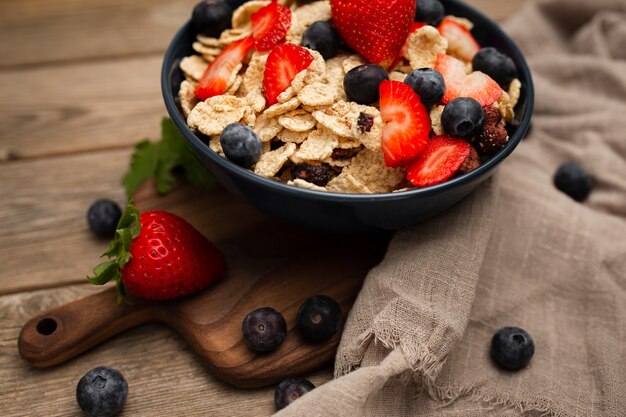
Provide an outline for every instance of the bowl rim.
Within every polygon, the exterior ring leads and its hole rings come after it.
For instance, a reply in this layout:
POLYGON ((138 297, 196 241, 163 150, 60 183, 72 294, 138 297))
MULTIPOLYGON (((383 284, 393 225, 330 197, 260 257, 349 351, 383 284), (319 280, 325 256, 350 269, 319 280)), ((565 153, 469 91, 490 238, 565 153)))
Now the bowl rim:
POLYGON ((529 67, 521 51, 509 36, 501 29, 499 25, 484 14, 466 3, 456 0, 447 0, 446 3, 453 3, 456 7, 467 10, 489 25, 492 31, 505 43, 512 53, 512 58, 519 63, 518 72, 519 78, 525 80, 526 96, 524 115, 514 133, 509 139, 505 147, 478 168, 466 174, 448 180, 442 183, 426 187, 397 192, 366 194, 352 194, 312 190, 294 186, 261 176, 245 168, 240 167, 220 156, 209 148, 188 126, 177 106, 176 101, 171 89, 170 77, 176 47, 192 28, 190 19, 179 30, 170 43, 165 53, 161 73, 161 88, 166 108, 172 120, 187 141, 195 150, 208 158, 224 170, 241 179, 282 194, 298 194, 309 199, 338 202, 379 201, 388 201, 401 200, 417 197, 428 197, 448 189, 460 187, 469 183, 491 170, 510 155, 520 142, 529 128, 534 106, 534 87, 529 67))

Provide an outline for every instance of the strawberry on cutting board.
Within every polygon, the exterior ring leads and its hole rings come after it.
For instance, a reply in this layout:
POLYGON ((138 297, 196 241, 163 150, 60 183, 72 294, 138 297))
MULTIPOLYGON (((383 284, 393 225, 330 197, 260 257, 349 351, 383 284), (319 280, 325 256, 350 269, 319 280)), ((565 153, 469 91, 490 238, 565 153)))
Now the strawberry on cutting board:
POLYGON ((440 34, 449 41, 450 46, 454 46, 455 54, 462 58, 467 62, 471 62, 475 54, 480 50, 480 46, 468 29, 449 17, 445 17, 438 27, 440 34))
POLYGON ((103 256, 108 256, 109 261, 100 264, 94 270, 94 276, 87 279, 94 285, 102 285, 112 280, 116 281, 118 292, 118 302, 124 300, 128 301, 128 293, 138 297, 153 300, 166 300, 191 294, 201 290, 223 276, 225 269, 225 259, 221 252, 204 236, 183 219, 173 214, 162 211, 150 211, 139 214, 138 210, 130 203, 119 221, 116 236, 103 256))
POLYGON ((494 80, 484 73, 477 71, 467 74, 465 72, 465 64, 461 61, 448 55, 443 54, 439 54, 436 61, 435 68, 444 78, 446 87, 446 91, 442 101, 446 104, 456 98, 463 97, 472 98, 476 100, 484 107, 492 104, 499 99, 503 91, 499 85, 494 80))
POLYGON ((268 5, 255 12, 251 17, 252 35, 255 40, 256 49, 260 51, 268 51, 284 39, 291 24, 292 15, 291 10, 275 2, 273 2, 268 5))
POLYGON ((382 147, 387 167, 394 167, 405 166, 417 157, 423 151, 427 144, 430 130, 430 120, 428 111, 421 101, 419 97, 411 87, 402 82, 385 80, 380 85, 380 111, 384 124, 382 139, 382 147))
POLYGON ((228 88, 228 83, 231 78, 233 72, 251 50, 254 45, 254 38, 250 36, 232 43, 224 49, 205 71, 198 83, 194 91, 196 98, 203 101, 211 97, 223 94, 228 88))
POLYGON ((414 21, 416 5, 415 0, 331 0, 332 20, 341 36, 349 46, 364 57, 370 62, 389 68, 397 57, 405 42, 410 28, 414 21))
POLYGON ((313 56, 307 49, 293 44, 287 43, 276 46, 268 56, 264 73, 263 86, 263 91, 269 107, 277 102, 277 97, 291 85, 291 83, 298 73, 308 68, 313 61, 313 56))
POLYGON ((419 158, 408 167, 407 172, 407 180, 417 187, 423 187, 441 183, 449 179, 458 171, 469 156, 471 151, 471 146, 464 140, 452 138, 448 136, 443 135, 432 138, 419 158))

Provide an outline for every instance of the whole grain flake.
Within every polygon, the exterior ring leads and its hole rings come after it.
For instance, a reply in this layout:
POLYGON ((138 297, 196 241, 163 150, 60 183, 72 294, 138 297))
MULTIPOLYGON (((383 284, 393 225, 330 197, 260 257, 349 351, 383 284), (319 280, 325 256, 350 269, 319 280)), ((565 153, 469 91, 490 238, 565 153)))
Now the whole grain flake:
POLYGON ((263 154, 257 163, 254 168, 254 172, 259 175, 267 177, 272 177, 276 175, 293 154, 296 149, 296 145, 293 143, 288 143, 275 150, 267 152, 263 154))
POLYGON ((220 135, 222 131, 227 125, 238 122, 243 118, 246 106, 246 102, 240 98, 222 95, 209 98, 205 101, 197 104, 190 113, 187 120, 189 127, 202 133, 207 136, 220 135))

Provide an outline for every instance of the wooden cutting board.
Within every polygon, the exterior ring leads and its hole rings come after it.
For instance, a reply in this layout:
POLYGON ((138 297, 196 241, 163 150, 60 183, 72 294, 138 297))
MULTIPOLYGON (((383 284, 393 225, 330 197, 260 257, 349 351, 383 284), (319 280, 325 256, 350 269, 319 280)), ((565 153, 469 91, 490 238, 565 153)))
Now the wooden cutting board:
POLYGON ((162 209, 181 215, 208 237, 226 254, 228 271, 224 279, 203 292, 183 299, 165 303, 143 303, 132 306, 118 305, 113 288, 43 313, 27 322, 20 333, 18 345, 21 356, 35 367, 48 367, 62 363, 125 330, 150 322, 160 322, 172 327, 185 338, 209 370, 224 381, 239 387, 257 387, 275 383, 287 377, 304 375, 330 362, 334 357, 339 340, 339 334, 326 343, 314 344, 305 341, 297 330, 295 318, 298 307, 306 298, 318 294, 327 294, 339 302, 345 315, 350 308, 369 269, 381 260, 388 242, 389 235, 335 235, 297 228, 266 216, 221 189, 201 193, 188 186, 179 187, 167 197, 157 197, 149 184, 142 188, 134 198, 139 210, 162 209), (259 354, 248 348, 242 338, 241 323, 247 313, 257 308, 271 306, 283 314, 288 324, 288 336, 277 350, 268 354, 259 354))

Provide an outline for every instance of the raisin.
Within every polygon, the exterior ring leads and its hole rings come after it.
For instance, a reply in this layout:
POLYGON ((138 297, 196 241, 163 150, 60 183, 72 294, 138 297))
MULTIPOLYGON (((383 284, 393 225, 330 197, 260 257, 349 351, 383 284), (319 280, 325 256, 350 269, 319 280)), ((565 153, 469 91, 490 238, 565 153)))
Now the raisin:
POLYGON ((492 156, 498 152, 507 142, 509 136, 504 124, 501 120, 501 116, 499 110, 491 106, 483 107, 484 113, 484 121, 481 129, 471 142, 477 150, 479 154, 483 155, 492 156))
POLYGON ((359 148, 340 149, 338 148, 339 149, 334 149, 331 156, 332 159, 349 159, 353 157, 358 153, 359 149, 359 148))
POLYGON ((324 186, 328 183, 330 179, 330 175, 328 167, 323 165, 314 165, 303 163, 298 164, 294 164, 292 168, 292 174, 294 179, 301 179, 309 182, 319 186, 324 186))
POLYGON ((477 168, 481 165, 480 158, 477 152, 474 147, 470 147, 470 154, 468 157, 463 163, 459 170, 463 174, 470 172, 477 168))
POLYGON ((358 125, 358 129, 360 133, 370 132, 372 127, 373 127, 374 121, 374 116, 371 115, 366 113, 361 112, 359 115, 357 125, 358 125))

